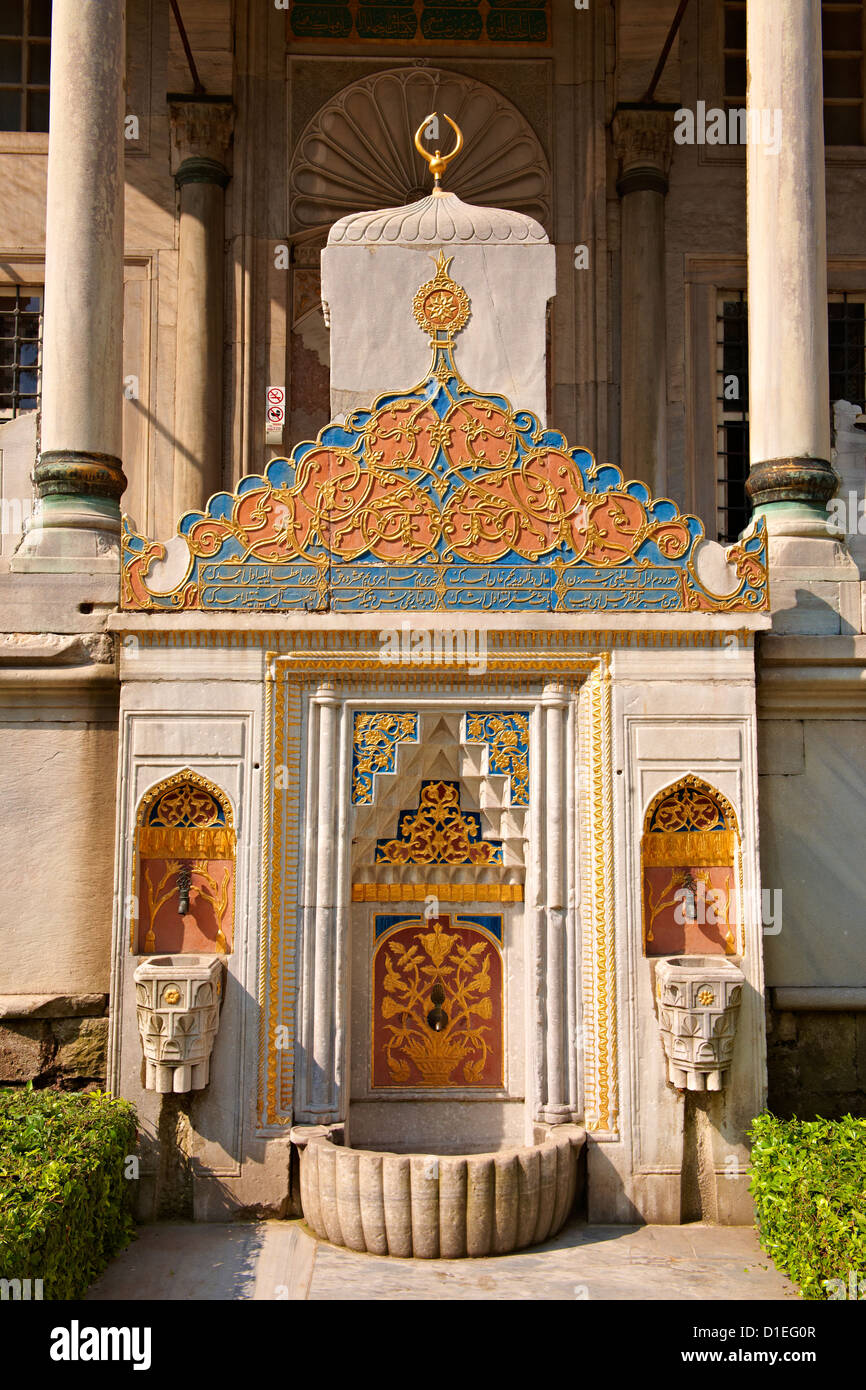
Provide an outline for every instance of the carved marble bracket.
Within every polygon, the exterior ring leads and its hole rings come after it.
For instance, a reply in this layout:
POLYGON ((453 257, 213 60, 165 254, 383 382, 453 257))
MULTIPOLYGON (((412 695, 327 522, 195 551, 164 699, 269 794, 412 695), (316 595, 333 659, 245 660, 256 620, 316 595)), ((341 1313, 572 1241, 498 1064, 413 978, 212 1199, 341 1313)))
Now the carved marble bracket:
POLYGON ((223 964, 219 956, 179 954, 147 958, 134 970, 138 1024, 145 1061, 145 1088, 162 1093, 183 1093, 204 1088, 208 1084, 211 1051, 218 1027, 223 964))
POLYGON ((668 1062, 669 1082, 680 1089, 719 1091, 726 1083, 726 1073, 732 1059, 738 1015, 745 978, 741 970, 728 959, 715 955, 668 957, 660 960, 656 968, 656 991, 661 1039, 668 1062))

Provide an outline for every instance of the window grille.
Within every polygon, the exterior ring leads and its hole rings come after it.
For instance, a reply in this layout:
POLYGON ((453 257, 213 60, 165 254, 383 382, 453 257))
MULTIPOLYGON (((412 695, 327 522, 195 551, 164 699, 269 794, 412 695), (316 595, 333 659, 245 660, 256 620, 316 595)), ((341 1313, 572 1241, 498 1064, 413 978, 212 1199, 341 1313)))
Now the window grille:
MULTIPOLYGON (((744 489, 749 467, 748 333, 747 301, 744 291, 723 291, 718 295, 716 321, 717 415, 716 419, 717 447, 716 460, 717 538, 726 543, 733 542, 748 523, 752 509, 744 489)), ((866 293, 833 292, 828 298, 829 372, 829 398, 831 409, 834 402, 843 399, 866 408, 866 293)))
POLYGON ((14 286, 0 286, 0 419, 9 419, 37 408, 39 398, 43 296, 42 291, 14 286))
MULTIPOLYGON (((826 0, 821 4, 824 90, 824 143, 829 146, 866 144, 866 102, 864 98, 864 62, 866 58, 866 6, 859 0, 843 3, 838 0, 826 0)), ((746 0, 724 0, 723 75, 725 109, 746 107, 746 0)))
POLYGON ((48 132, 51 16, 51 0, 3 0, 0 4, 0 131, 48 132))

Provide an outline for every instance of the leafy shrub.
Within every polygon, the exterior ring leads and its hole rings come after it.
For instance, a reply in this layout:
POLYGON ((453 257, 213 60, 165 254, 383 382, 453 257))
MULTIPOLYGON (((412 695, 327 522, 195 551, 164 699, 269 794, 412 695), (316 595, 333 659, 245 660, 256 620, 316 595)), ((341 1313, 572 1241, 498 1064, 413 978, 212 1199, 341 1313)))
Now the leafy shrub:
POLYGON ((133 1152, 136 1140, 136 1117, 132 1105, 99 1092, 66 1093, 28 1088, 0 1091, 0 1278, 42 1278, 45 1299, 80 1298, 113 1256, 128 1242, 134 1231, 132 1216, 133 1183, 124 1176, 125 1158, 133 1152))
POLYGON ((853 1272, 857 1281, 866 1279, 866 1120, 848 1115, 839 1120, 783 1120, 767 1113, 755 1119, 748 1134, 752 1141, 750 1189, 755 1200, 758 1232, 762 1245, 778 1267, 800 1286, 801 1297, 814 1300, 849 1296, 849 1274, 853 1272), (840 1280, 840 1285, 825 1286, 829 1280, 840 1280))

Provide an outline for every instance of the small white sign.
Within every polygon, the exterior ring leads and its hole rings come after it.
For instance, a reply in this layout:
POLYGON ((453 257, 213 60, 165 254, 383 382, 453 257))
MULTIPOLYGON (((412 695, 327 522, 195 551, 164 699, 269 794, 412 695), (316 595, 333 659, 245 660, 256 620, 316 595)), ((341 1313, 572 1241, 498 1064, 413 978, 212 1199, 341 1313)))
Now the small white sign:
POLYGON ((285 387, 271 386, 267 391, 267 409, 266 416, 269 427, 274 428, 282 427, 285 422, 285 387))

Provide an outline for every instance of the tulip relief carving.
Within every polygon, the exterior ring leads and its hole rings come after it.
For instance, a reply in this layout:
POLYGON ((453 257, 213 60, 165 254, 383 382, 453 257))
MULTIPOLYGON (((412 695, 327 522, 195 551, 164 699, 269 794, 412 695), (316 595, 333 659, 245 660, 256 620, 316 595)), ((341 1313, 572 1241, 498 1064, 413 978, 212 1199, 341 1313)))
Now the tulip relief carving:
POLYGON ((373 1059, 373 1087, 407 1088, 500 1087, 503 1083, 502 997, 501 957, 497 942, 487 931, 462 924, 463 920, 446 914, 429 920, 415 919, 389 934, 378 946, 374 962, 373 1059))

